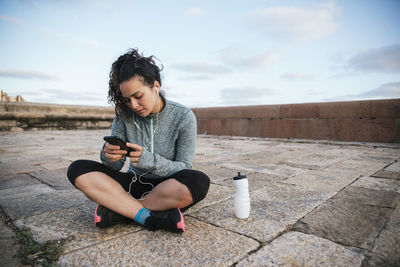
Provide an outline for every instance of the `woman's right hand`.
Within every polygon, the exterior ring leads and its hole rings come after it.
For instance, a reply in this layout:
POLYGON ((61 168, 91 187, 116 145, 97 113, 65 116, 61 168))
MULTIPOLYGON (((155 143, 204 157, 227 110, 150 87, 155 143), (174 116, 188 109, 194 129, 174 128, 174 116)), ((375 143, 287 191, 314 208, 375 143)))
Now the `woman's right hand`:
POLYGON ((123 158, 123 156, 127 154, 127 151, 125 150, 120 150, 120 147, 116 145, 112 145, 108 143, 106 143, 103 148, 103 152, 106 157, 113 162, 117 161, 123 158))

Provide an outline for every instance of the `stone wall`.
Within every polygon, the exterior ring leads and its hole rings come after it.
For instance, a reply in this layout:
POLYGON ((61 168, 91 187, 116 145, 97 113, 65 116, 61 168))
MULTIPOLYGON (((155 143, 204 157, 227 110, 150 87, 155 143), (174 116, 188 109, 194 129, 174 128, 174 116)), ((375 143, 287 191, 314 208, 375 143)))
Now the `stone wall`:
POLYGON ((81 106, 31 103, 4 102, 0 102, 0 130, 5 131, 19 131, 26 130, 49 129, 93 129, 110 128, 111 126, 114 115, 114 109, 110 107, 81 106))
MULTIPOLYGON (((392 99, 388 100, 378 100, 320 103, 273 105, 205 108, 193 108, 198 121, 198 134, 204 134, 261 137, 311 139, 368 142, 382 142, 387 143, 400 142, 400 99, 392 99)), ((0 131, 16 131, 38 129, 93 129, 110 128, 114 115, 114 109, 110 107, 80 106, 31 103, 0 102, 0 131)))
POLYGON ((198 123, 198 132, 203 134, 283 138, 312 139, 369 142, 400 142, 400 99, 391 99, 389 100, 376 100, 322 103, 295 104, 227 107, 211 108, 197 108, 193 109, 197 117, 198 123))

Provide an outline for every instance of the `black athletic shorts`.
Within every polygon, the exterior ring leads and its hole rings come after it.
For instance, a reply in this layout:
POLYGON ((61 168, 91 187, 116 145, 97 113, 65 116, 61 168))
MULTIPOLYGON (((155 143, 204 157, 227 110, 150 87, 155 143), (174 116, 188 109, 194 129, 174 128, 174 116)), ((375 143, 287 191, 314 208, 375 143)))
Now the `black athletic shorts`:
POLYGON ((67 171, 67 175, 71 183, 75 186, 75 179, 80 176, 87 173, 96 171, 101 172, 106 174, 115 180, 128 192, 136 199, 142 198, 145 193, 150 191, 160 183, 168 179, 172 178, 187 186, 192 195, 193 203, 189 206, 191 206, 202 200, 206 195, 208 191, 210 183, 210 179, 207 175, 200 171, 189 169, 185 169, 177 172, 168 177, 158 179, 148 178, 144 175, 139 179, 134 173, 120 172, 110 168, 101 163, 90 160, 79 160, 72 162, 67 171))

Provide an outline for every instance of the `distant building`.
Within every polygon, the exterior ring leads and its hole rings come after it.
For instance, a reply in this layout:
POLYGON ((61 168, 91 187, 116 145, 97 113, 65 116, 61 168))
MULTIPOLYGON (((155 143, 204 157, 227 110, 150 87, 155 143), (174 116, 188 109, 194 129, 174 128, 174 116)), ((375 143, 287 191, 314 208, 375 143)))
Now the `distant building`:
POLYGON ((8 96, 4 91, 0 90, 0 93, 1 97, 0 101, 11 102, 27 102, 19 95, 18 95, 15 97, 8 96))

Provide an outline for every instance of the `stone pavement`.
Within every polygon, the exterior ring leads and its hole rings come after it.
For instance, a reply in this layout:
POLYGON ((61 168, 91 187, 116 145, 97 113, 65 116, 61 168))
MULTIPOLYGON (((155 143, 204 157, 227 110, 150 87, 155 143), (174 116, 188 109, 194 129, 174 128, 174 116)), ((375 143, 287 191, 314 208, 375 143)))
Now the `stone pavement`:
POLYGON ((67 131, 31 131, 18 133, 0 132, 0 200, 2 220, 0 226, 0 261, 2 266, 13 266, 21 264, 13 257, 19 246, 13 238, 15 232, 28 227, 38 243, 68 238, 64 251, 57 264, 61 266, 152 266, 156 265, 173 266, 257 266, 261 265, 272 266, 371 266, 400 265, 400 144, 371 144, 237 137, 199 136, 193 167, 208 174, 212 182, 209 193, 205 200, 185 213, 187 231, 182 234, 175 234, 164 231, 150 232, 137 225, 120 225, 107 229, 93 228, 93 213, 95 205, 69 183, 66 177, 66 169, 71 161, 81 158, 98 160, 103 135, 109 135, 109 130, 73 130, 67 131), (239 171, 247 175, 250 184, 251 212, 249 219, 236 219, 233 210, 234 189, 232 179, 239 171))

